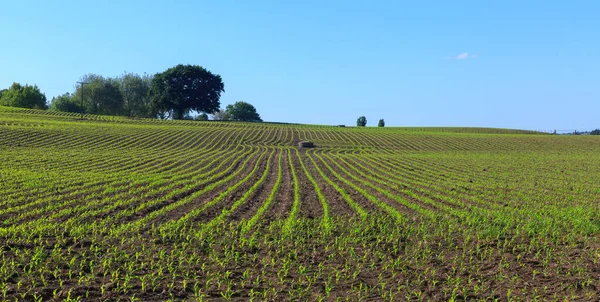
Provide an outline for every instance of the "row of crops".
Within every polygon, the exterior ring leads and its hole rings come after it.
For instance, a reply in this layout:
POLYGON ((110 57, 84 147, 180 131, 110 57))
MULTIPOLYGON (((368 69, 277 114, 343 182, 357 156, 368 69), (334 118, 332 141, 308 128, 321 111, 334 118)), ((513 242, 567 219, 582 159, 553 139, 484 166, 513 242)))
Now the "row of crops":
POLYGON ((140 120, 110 117, 83 116, 0 108, 0 298, 7 300, 290 300, 528 300, 537 299, 598 300, 599 281, 600 187, 600 142, 593 137, 567 137, 506 131, 433 131, 429 129, 363 129, 320 126, 140 120), (312 140, 318 148, 300 150, 296 145, 299 140, 312 140))

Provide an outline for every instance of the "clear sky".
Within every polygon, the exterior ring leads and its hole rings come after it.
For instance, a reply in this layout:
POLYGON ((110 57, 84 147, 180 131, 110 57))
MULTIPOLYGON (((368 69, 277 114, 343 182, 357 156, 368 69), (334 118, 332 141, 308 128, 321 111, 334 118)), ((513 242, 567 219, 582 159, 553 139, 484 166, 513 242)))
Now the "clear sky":
POLYGON ((265 121, 355 125, 358 116, 365 115, 371 127, 382 117, 388 126, 484 126, 546 130, 589 129, 600 128, 600 1, 508 1, 199 1, 132 1, 15 1, 1 0, 0 9, 0 87, 9 87, 12 82, 37 84, 48 98, 73 90, 76 81, 84 74, 95 73, 112 77, 127 72, 155 74, 180 63, 200 65, 223 77, 226 91, 221 98, 222 107, 239 100, 253 103, 265 121))

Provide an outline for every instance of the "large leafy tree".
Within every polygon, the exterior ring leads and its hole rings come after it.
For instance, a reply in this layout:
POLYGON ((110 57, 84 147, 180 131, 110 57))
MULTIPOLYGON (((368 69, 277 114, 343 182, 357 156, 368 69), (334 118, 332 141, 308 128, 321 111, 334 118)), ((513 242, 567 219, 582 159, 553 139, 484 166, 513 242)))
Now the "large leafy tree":
POLYGON ((115 80, 110 80, 102 83, 93 90, 92 91, 92 95, 93 105, 95 109, 95 113, 105 115, 123 115, 123 97, 118 85, 115 80))
POLYGON ((125 115, 132 117, 148 117, 152 115, 150 111, 151 107, 148 95, 152 78, 153 77, 145 74, 142 76, 132 73, 126 73, 117 79, 123 98, 123 110, 125 115))
POLYGON ((46 97, 35 84, 34 86, 27 85, 23 86, 18 83, 13 83, 9 89, 3 91, 0 97, 0 105, 15 107, 29 108, 38 109, 47 109, 46 97))
POLYGON ((161 73, 157 73, 152 80, 149 91, 149 95, 153 110, 156 115, 160 115, 167 112, 172 113, 173 119, 183 119, 191 110, 209 113, 214 113, 219 109, 221 92, 224 92, 224 85, 221 76, 212 73, 201 66, 193 65, 184 65, 180 64, 161 73))
MULTIPOLYGON (((123 95, 120 90, 118 80, 111 78, 106 78, 102 76, 94 74, 83 75, 79 82, 88 83, 83 86, 83 103, 84 111, 89 114, 112 115, 121 115, 124 113, 123 106, 123 95)), ((77 104, 81 104, 81 90, 82 88, 80 84, 74 93, 73 97, 77 99, 77 104)))
POLYGON ((236 121, 255 122, 263 122, 256 110, 254 106, 246 102, 239 101, 234 104, 226 106, 226 112, 230 120, 236 121))

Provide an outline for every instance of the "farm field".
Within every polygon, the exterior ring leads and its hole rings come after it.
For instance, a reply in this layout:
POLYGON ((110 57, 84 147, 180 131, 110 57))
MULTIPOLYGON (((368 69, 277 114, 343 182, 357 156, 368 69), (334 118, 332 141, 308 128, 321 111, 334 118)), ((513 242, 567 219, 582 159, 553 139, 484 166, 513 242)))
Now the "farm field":
POLYGON ((138 300, 209 301, 213 300, 326 301, 385 300, 389 301, 600 300, 600 138, 593 136, 558 136, 506 129, 468 128, 366 128, 279 124, 149 120, 87 115, 82 121, 78 115, 0 107, 0 300, 66 301, 138 300), (317 148, 298 149, 297 141, 312 140, 317 148))

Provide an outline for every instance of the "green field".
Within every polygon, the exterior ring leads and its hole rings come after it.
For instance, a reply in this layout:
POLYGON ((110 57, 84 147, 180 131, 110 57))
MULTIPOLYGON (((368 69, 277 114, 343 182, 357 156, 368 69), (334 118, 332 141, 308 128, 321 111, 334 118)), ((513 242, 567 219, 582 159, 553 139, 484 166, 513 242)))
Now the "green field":
POLYGON ((253 123, 174 121, 79 115, 0 107, 0 300, 26 300, 130 300, 269 300, 274 301, 439 300, 587 300, 600 300, 600 136, 560 136, 505 129, 473 128, 365 128, 253 123), (298 141, 313 140, 317 148, 298 149, 298 141))

